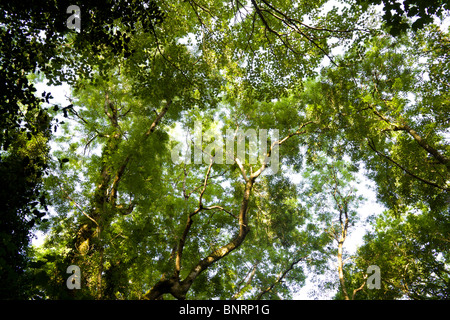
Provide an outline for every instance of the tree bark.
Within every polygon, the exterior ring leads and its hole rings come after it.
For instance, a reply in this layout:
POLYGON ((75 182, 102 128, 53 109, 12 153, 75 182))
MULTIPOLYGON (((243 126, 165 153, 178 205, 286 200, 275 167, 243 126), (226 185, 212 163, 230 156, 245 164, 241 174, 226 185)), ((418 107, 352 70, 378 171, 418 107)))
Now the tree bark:
POLYGON ((350 300, 349 297, 346 286, 345 281, 343 270, 343 260, 342 256, 343 252, 343 244, 345 240, 345 237, 341 237, 338 244, 338 267, 339 279, 340 283, 344 296, 345 300, 350 300))
MULTIPOLYGON (((188 275, 184 280, 180 281, 179 276, 179 270, 181 267, 181 254, 179 254, 176 263, 175 273, 173 277, 169 279, 162 279, 150 290, 144 295, 144 299, 153 300, 159 298, 164 294, 169 293, 178 299, 184 299, 187 293, 197 276, 212 264, 221 259, 240 246, 244 240, 250 229, 248 225, 248 219, 247 215, 248 211, 248 206, 252 188, 254 183, 254 179, 249 179, 246 183, 240 210, 239 215, 239 231, 236 237, 230 242, 213 252, 205 258, 199 261, 191 270, 188 275)), ((192 216, 189 216, 183 235, 185 237, 192 223, 192 216)), ((184 239, 182 245, 184 245, 184 239)))
MULTIPOLYGON (((102 164, 93 197, 91 202, 89 215, 83 211, 82 212, 89 220, 82 221, 75 243, 75 247, 80 254, 77 260, 82 259, 83 261, 86 256, 92 256, 96 251, 99 255, 98 268, 91 274, 85 276, 91 278, 96 284, 96 295, 97 299, 102 299, 102 278, 104 258, 104 245, 101 234, 103 229, 108 226, 114 215, 118 213, 125 214, 130 214, 134 206, 131 202, 127 209, 121 205, 117 205, 116 201, 119 184, 132 157, 129 154, 115 170, 108 159, 110 155, 114 155, 118 151, 123 137, 119 122, 118 106, 111 101, 107 93, 105 97, 104 112, 108 118, 111 126, 114 130, 113 134, 107 136, 108 139, 102 151, 102 164)), ((143 135, 142 139, 145 141, 156 128, 170 107, 171 101, 168 101, 143 135)), ((74 261, 74 263, 82 263, 82 261, 74 261)))
MULTIPOLYGON (((189 216, 179 244, 174 274, 169 280, 162 278, 142 297, 150 300, 159 298, 164 294, 169 293, 179 299, 185 299, 186 294, 197 277, 211 265, 224 257, 240 246, 243 242, 250 230, 248 222, 248 215, 250 198, 255 181, 266 168, 273 148, 277 147, 290 138, 305 133, 302 129, 314 121, 309 121, 302 124, 295 132, 291 133, 285 137, 272 143, 265 159, 259 169, 248 177, 242 164, 236 157, 235 161, 240 170, 245 183, 243 195, 238 217, 239 225, 239 232, 229 243, 214 251, 205 258, 199 261, 190 271, 184 280, 179 280, 179 274, 181 267, 181 255, 183 246, 189 230, 192 224, 192 216, 205 209, 212 209, 203 207, 201 200, 202 196, 205 191, 208 177, 212 163, 210 164, 200 196, 198 208, 189 216)), ((184 189, 184 194, 186 199, 186 193, 184 189)))

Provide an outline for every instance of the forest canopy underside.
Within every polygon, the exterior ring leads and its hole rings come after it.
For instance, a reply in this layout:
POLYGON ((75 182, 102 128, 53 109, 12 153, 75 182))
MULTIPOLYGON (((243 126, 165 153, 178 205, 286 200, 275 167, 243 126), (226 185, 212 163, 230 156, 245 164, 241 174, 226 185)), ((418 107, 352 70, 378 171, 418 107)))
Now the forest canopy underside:
POLYGON ((0 273, 2 299, 293 299, 312 278, 312 297, 342 299, 450 299, 450 89, 450 62, 449 5, 443 1, 388 0, 292 1, 218 1, 214 0, 162 1, 97 0, 68 9, 73 3, 40 0, 32 3, 0 3, 0 71, 3 90, 0 96, 0 170, 1 188, 0 273), (379 211, 367 212, 366 182, 372 183, 379 211), (365 233, 355 252, 347 248, 351 235, 365 233), (52 97, 62 83, 71 89, 60 102, 52 97), (30 244, 34 233, 41 231, 46 240, 38 246, 30 244), (77 265, 81 277, 71 277, 66 268, 77 265), (43 93, 35 89, 44 83, 51 87, 43 93))

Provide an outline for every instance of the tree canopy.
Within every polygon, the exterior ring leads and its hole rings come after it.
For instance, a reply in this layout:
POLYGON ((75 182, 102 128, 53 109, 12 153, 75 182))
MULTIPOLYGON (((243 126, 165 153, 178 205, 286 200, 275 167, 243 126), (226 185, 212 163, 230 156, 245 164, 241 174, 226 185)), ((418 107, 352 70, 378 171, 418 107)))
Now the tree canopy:
POLYGON ((1 298, 58 299, 292 299, 312 275, 329 275, 318 285, 338 299, 449 299, 450 183, 449 29, 437 24, 448 12, 447 3, 411 1, 398 2, 376 1, 214 1, 94 1, 79 6, 80 30, 67 28, 69 1, 0 4, 4 12, 0 22, 2 82, 7 89, 2 95, 1 138, 2 216, 0 272, 9 285, 1 292, 1 298), (371 215, 358 209, 364 202, 361 178, 374 182, 378 204, 386 209, 382 214, 371 215), (66 104, 53 100, 51 93, 35 91, 39 81, 56 88, 63 83, 71 87, 66 104), (66 269, 73 264, 81 270, 80 290, 68 288, 66 269), (355 253, 346 252, 349 235, 360 229, 368 230, 355 253), (381 288, 368 287, 369 265, 381 269, 381 288), (43 231, 46 240, 39 247, 29 244, 33 231, 43 231))

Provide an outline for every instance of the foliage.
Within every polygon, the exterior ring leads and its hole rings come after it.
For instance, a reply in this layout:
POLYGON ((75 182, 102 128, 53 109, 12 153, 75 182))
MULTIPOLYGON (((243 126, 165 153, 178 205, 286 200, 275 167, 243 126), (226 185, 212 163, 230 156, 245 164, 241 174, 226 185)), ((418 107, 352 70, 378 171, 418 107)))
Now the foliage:
POLYGON ((448 258, 448 211, 437 214, 430 213, 424 205, 422 212, 410 212, 400 219, 393 219, 389 212, 374 220, 374 230, 366 235, 365 243, 358 251, 358 255, 352 269, 350 269, 348 277, 353 286, 359 286, 363 281, 362 277, 368 265, 373 264, 378 265, 382 271, 381 276, 381 290, 370 290, 365 288, 356 295, 357 299, 398 299, 402 298, 415 299, 448 299, 449 295, 448 288, 449 281, 448 258))
MULTIPOLYGON (((324 119, 331 119, 336 129, 329 134, 343 134, 347 152, 355 162, 363 160, 370 171, 370 176, 377 182, 378 196, 381 201, 395 212, 400 212, 404 206, 423 201, 435 211, 445 207, 448 196, 449 151, 446 136, 448 132, 448 93, 446 87, 448 76, 445 68, 435 68, 434 64, 448 58, 445 53, 435 60, 430 56, 429 45, 437 45, 436 41, 444 45, 447 41, 441 30, 431 27, 422 33, 412 34, 413 38, 374 37, 363 46, 356 44, 354 49, 344 59, 347 66, 324 70, 323 79, 311 85, 310 103, 311 113, 318 114, 324 119)), ((334 152, 342 152, 340 137, 333 144, 334 152)))
MULTIPOLYGON (((448 142, 448 32, 437 27, 414 6, 404 7, 410 16, 420 14, 411 30, 395 37, 386 33, 377 18, 375 8, 359 1, 348 0, 332 7, 325 1, 269 1, 231 2, 201 0, 197 1, 97 1, 81 5, 81 31, 66 29, 66 1, 3 4, 1 71, 10 91, 4 95, 0 105, 8 111, 2 118, 2 176, 9 185, 2 197, 9 206, 5 221, 19 240, 3 237, 5 263, 11 252, 20 252, 19 266, 29 281, 26 288, 15 288, 21 298, 45 299, 291 299, 310 273, 332 275, 321 287, 338 289, 336 299, 442 298, 448 296, 448 224, 449 153, 448 142), (357 173, 363 165, 376 185, 377 200, 389 210, 368 222, 360 221, 357 173), (70 105, 50 104, 51 94, 35 95, 32 79, 71 85, 70 105), (51 212, 39 228, 47 234, 43 246, 26 250, 33 215, 44 216, 32 206, 46 207, 46 199, 51 200, 51 212), (367 225, 373 226, 355 256, 349 256, 344 244, 350 232, 367 225), (383 286, 378 292, 364 287, 367 266, 375 264, 381 267, 383 286), (65 285, 67 266, 74 264, 82 268, 81 290, 68 290, 65 285), (235 147, 239 142, 249 151, 242 158, 235 147), (236 141, 239 132, 257 136, 236 141), (174 159, 182 149, 186 157, 174 159), (21 196, 7 198, 10 191, 21 196)), ((431 5, 427 14, 439 13, 447 7, 431 5)))
MULTIPOLYGON (((70 31, 66 26, 66 9, 72 4, 68 1, 33 1, 32 3, 18 2, 2 2, 0 6, 2 13, 0 20, 0 77, 3 90, 0 96, 0 133, 2 184, 2 198, 5 203, 2 221, 2 246, 4 250, 1 263, 2 281, 9 284, 2 292, 2 297, 22 297, 25 293, 15 288, 30 280, 22 280, 21 276, 27 259, 25 252, 29 243, 30 231, 34 224, 38 224, 45 214, 40 211, 46 208, 46 194, 39 191, 41 178, 48 165, 46 139, 49 139, 50 117, 42 102, 48 103, 52 97, 50 92, 43 92, 42 97, 35 95, 36 90, 29 76, 38 71, 47 75, 50 83, 73 82, 74 77, 64 74, 64 65, 70 64, 73 54, 64 54, 65 48, 88 49, 85 45, 95 40, 98 47, 110 43, 115 54, 120 50, 127 54, 126 41, 116 40, 103 30, 106 21, 112 26, 112 19, 122 19, 123 15, 112 6, 113 1, 98 1, 95 7, 90 7, 91 19, 83 19, 83 25, 86 29, 83 34, 75 38, 74 47, 68 46, 66 34, 70 31)), ((130 22, 139 21, 145 28, 150 28, 153 22, 161 21, 162 16, 155 6, 151 3, 146 6, 136 4, 128 6, 129 10, 124 18, 124 22, 129 24, 128 31, 132 26, 130 22), (137 19, 133 9, 139 9, 137 13, 143 19, 137 19)), ((124 3, 113 2, 123 7, 124 3)))
POLYGON ((23 276, 29 260, 28 250, 32 235, 30 230, 41 223, 48 209, 45 194, 41 189, 43 177, 48 165, 48 148, 47 143, 49 135, 48 121, 45 113, 34 114, 31 112, 27 112, 28 123, 32 125, 39 125, 43 128, 32 134, 28 131, 22 130, 9 131, 9 135, 14 138, 7 151, 1 153, 0 164, 1 189, 0 198, 2 202, 0 238, 0 280, 5 284, 0 291, 0 297, 4 299, 9 298, 21 299, 26 297, 29 284, 28 279, 23 276))
POLYGON ((442 17, 450 8, 448 2, 441 0, 406 0, 402 1, 394 0, 361 0, 360 2, 367 4, 383 4, 383 9, 384 13, 383 18, 389 30, 390 34, 397 35, 411 28, 412 30, 416 31, 433 22, 434 17, 442 17), (411 22, 410 18, 415 18, 413 22, 411 22))

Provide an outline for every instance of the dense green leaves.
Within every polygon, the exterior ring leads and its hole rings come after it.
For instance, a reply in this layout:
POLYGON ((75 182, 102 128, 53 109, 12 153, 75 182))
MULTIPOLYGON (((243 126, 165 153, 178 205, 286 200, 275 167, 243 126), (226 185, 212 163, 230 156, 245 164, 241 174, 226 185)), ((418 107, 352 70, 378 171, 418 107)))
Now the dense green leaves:
POLYGON ((402 1, 394 0, 360 0, 361 3, 368 4, 382 4, 384 13, 383 18, 391 35, 398 35, 404 32, 410 28, 415 31, 422 29, 426 25, 432 23, 435 17, 443 17, 450 8, 448 2, 441 0, 406 0, 402 1), (407 18, 415 18, 413 22, 407 18))
POLYGON ((448 263, 448 213, 432 214, 424 208, 422 212, 408 214, 404 219, 392 219, 388 213, 376 219, 373 232, 365 237, 366 244, 359 248, 355 263, 348 276, 351 283, 354 287, 359 287, 363 282, 362 278, 368 265, 373 264, 377 265, 382 269, 381 290, 369 290, 365 288, 356 295, 356 299, 397 299, 401 298, 418 299, 448 299, 449 294, 448 289, 449 278, 448 263), (384 251, 389 251, 388 256, 380 253, 384 251))
MULTIPOLYGON (((392 34, 405 29, 402 23, 412 24, 413 29, 393 38, 379 22, 374 7, 359 1, 326 2, 272 1, 228 2, 203 0, 195 1, 98 1, 81 5, 81 31, 66 29, 66 2, 1 5, 5 12, 0 25, 2 36, 0 67, 8 92, 2 96, 2 173, 16 197, 11 197, 6 220, 20 241, 3 234, 2 269, 13 252, 20 251, 20 259, 31 259, 30 264, 17 263, 30 281, 26 289, 16 288, 21 297, 43 299, 292 299, 310 276, 330 276, 320 287, 346 299, 437 298, 448 297, 448 202, 450 150, 448 146, 449 101, 448 32, 431 23, 430 15, 447 9, 443 3, 403 3, 407 17, 419 16, 415 22, 384 16, 392 34), (389 210, 366 221, 360 218, 361 186, 356 177, 361 168, 376 185, 377 200, 389 210), (45 79, 51 84, 68 83, 71 87, 66 105, 54 104, 50 92, 35 92, 33 82, 45 79), (31 224, 45 217, 40 229, 48 236, 42 246, 26 251, 31 224), (65 268, 74 263, 82 270, 81 290, 69 291, 65 285, 65 268), (364 287, 368 265, 378 265, 382 271, 382 288, 377 291, 364 287), (347 253, 348 236, 362 228, 370 229, 355 255, 347 253), (44 217, 47 202, 40 187, 51 201, 50 214, 44 217), (245 156, 239 155, 239 146, 245 146, 245 156)), ((15 270, 1 269, 14 278, 15 270)))
MULTIPOLYGON (((30 230, 44 222, 43 218, 48 210, 46 197, 41 188, 43 177, 48 167, 48 142, 49 130, 47 121, 47 126, 41 123, 42 129, 34 133, 16 130, 8 133, 14 140, 8 147, 8 152, 1 152, 0 165, 0 172, 2 188, 0 193, 0 197, 2 201, 0 239, 1 246, 0 259, 0 269, 1 279, 5 284, 0 292, 1 299, 12 298, 20 299, 26 298, 30 287, 29 279, 23 276, 29 261, 28 255, 30 242, 32 237, 30 230)), ((30 123, 34 125, 38 122, 43 121, 42 115, 36 115, 35 119, 30 123)), ((26 114, 30 119, 32 111, 26 114)))

